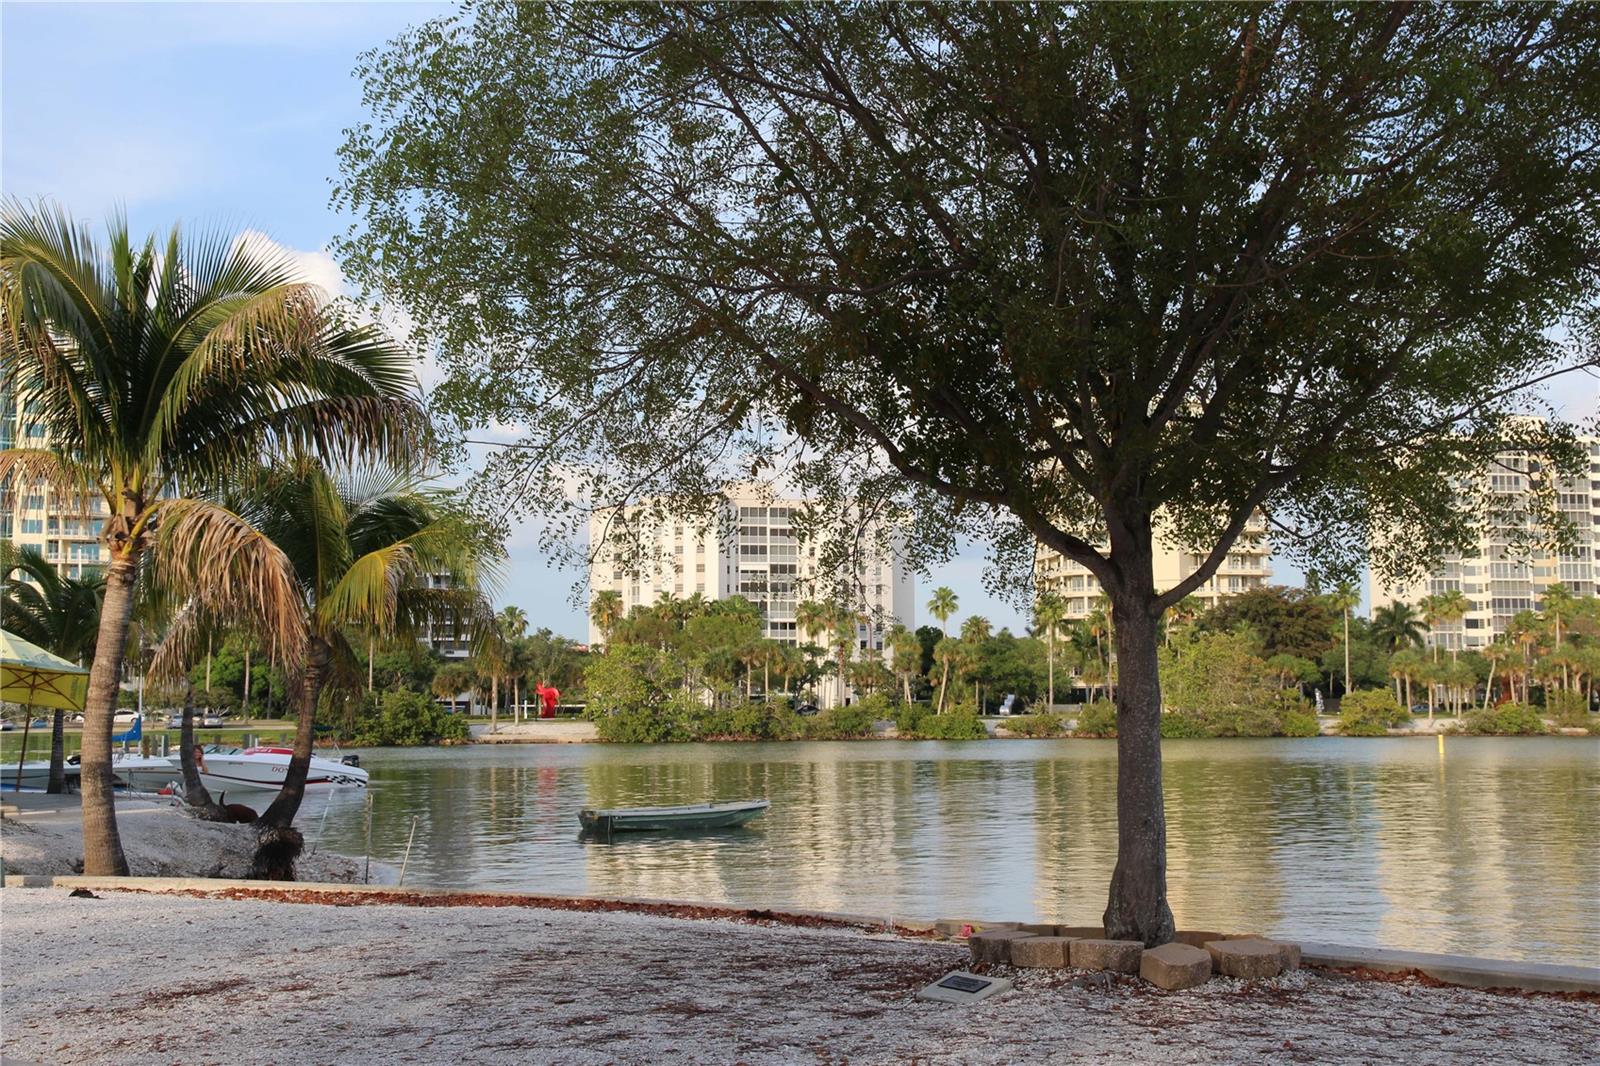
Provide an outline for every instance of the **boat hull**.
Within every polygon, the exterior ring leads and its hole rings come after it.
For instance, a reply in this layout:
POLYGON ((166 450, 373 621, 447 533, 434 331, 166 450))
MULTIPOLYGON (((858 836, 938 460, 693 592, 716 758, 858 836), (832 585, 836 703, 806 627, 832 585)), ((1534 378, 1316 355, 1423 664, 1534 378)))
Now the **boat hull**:
MULTIPOLYGON (((200 774, 201 782, 214 798, 245 793, 272 793, 280 791, 286 778, 290 755, 285 751, 248 750, 235 753, 207 753, 204 758, 205 768, 200 774)), ((341 788, 366 788, 369 774, 363 769, 313 755, 308 771, 306 786, 307 792, 321 792, 341 788)), ((156 788, 182 776, 180 756, 169 756, 164 773, 156 770, 135 773, 135 787, 148 787, 160 777, 156 788)))
POLYGON ((716 803, 687 807, 608 809, 586 809, 579 812, 580 823, 585 831, 603 833, 626 831, 663 831, 731 828, 741 826, 764 813, 771 806, 768 800, 731 803, 716 803))

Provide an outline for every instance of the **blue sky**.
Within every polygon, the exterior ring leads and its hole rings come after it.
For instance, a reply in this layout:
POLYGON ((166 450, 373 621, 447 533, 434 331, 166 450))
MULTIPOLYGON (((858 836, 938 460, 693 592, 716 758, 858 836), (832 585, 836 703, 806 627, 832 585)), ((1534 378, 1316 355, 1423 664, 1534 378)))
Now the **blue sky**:
MULTIPOLYGON (((81 218, 97 218, 121 204, 137 233, 184 223, 259 232, 295 251, 311 279, 335 291, 343 284, 336 264, 323 249, 348 224, 329 208, 330 182, 344 128, 363 119, 359 86, 350 74, 359 53, 378 46, 405 27, 451 9, 444 4, 40 4, 0 3, 0 187, 8 196, 52 196, 81 218)), ((522 605, 533 622, 579 638, 585 633, 581 610, 571 603, 575 572, 557 570, 539 553, 535 528, 513 529, 501 601, 522 605)), ((982 590, 982 549, 971 549, 919 585, 919 602, 933 584, 949 584, 960 596, 962 612, 983 613, 996 624, 1021 628, 1018 612, 982 590)), ((1559 392, 1571 417, 1592 415, 1595 407, 1595 382, 1581 379, 1565 383, 1559 392)), ((1298 585, 1301 575, 1279 564, 1278 580, 1298 585)))

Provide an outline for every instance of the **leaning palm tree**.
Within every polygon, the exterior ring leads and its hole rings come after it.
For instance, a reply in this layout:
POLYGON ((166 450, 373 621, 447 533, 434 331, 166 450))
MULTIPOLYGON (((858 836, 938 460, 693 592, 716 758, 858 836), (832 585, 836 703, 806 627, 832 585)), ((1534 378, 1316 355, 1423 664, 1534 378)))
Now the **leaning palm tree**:
MULTIPOLYGON (((18 548, 9 541, 0 540, 0 617, 11 632, 48 651, 82 665, 92 658, 99 626, 100 603, 104 592, 104 577, 93 568, 77 578, 65 577, 33 547, 18 548)), ((65 790, 64 711, 57 709, 53 717, 49 774, 46 792, 54 794, 65 790)))
POLYGON ((296 579, 306 635, 302 663, 302 687, 294 748, 282 790, 259 819, 267 826, 288 827, 300 807, 312 751, 314 715, 325 685, 349 679, 355 659, 346 632, 376 632, 384 642, 413 636, 444 616, 460 619, 476 637, 498 636, 485 596, 496 550, 440 495, 426 489, 420 475, 377 465, 334 473, 309 458, 300 458, 272 465, 238 487, 221 504, 272 543, 290 562, 296 579), (427 580, 432 575, 447 575, 442 583, 427 580))
POLYGON ((889 631, 886 641, 890 649, 894 672, 902 682, 904 703, 908 706, 912 704, 911 678, 919 669, 922 651, 921 641, 914 632, 904 625, 897 622, 889 631))
MULTIPOLYGON (((49 447, 0 450, 0 480, 26 486, 42 481, 104 501, 105 591, 86 703, 82 761, 84 871, 89 874, 127 874, 112 803, 111 740, 112 719, 134 589, 156 530, 178 521, 175 505, 185 496, 215 485, 264 453, 300 448, 329 457, 404 455, 423 429, 410 358, 376 329, 354 325, 314 287, 299 278, 290 258, 221 234, 185 238, 175 227, 164 243, 136 243, 121 216, 111 219, 105 245, 59 208, 8 201, 0 214, 0 387, 27 401, 49 447)), ((193 509, 183 520, 204 525, 213 514, 193 509)), ((210 555, 207 567, 229 567, 230 561, 210 555)), ((224 522, 216 543, 230 539, 224 522)))

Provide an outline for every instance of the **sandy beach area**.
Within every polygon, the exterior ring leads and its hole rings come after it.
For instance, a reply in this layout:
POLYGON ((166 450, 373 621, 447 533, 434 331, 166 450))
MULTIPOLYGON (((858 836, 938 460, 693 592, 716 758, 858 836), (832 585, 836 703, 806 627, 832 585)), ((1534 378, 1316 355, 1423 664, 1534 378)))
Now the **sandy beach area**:
POLYGON ((846 929, 522 907, 347 906, 97 892, 98 898, 70 898, 64 889, 6 889, 0 896, 4 1053, 30 1063, 576 1063, 1012 1063, 1020 1061, 1154 1063, 1318 1062, 1361 1063, 1573 1063, 1592 1055, 1600 1005, 1574 999, 1441 988, 1410 981, 1370 981, 1304 971, 1252 986, 1220 978, 1189 992, 1165 994, 1133 980, 1062 971, 1016 971, 1017 989, 980 1005, 956 1007, 916 1002, 915 989, 967 961, 964 945, 846 929))
MULTIPOLYGON (((243 878, 249 874, 255 833, 249 826, 201 821, 172 799, 138 799, 119 796, 116 806, 119 833, 132 876, 243 878)), ((80 802, 77 796, 47 796, 27 793, 0 797, 19 806, 19 813, 0 818, 0 854, 7 875, 60 875, 82 873, 82 827, 80 802)), ((362 861, 322 850, 311 854, 312 841, 308 832, 307 850, 295 864, 300 880, 349 883, 362 881, 362 861)), ((395 872, 386 865, 373 862, 371 875, 372 883, 393 883, 395 872)))

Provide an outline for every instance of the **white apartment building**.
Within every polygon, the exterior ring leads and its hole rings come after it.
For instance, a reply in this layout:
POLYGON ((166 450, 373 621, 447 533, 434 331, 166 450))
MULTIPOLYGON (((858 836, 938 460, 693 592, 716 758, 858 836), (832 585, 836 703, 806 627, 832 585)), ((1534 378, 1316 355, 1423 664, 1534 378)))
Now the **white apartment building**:
MULTIPOLYGON (((606 589, 620 594, 625 615, 637 607, 654 605, 662 594, 720 600, 741 594, 762 610, 766 637, 792 645, 807 642, 794 621, 799 602, 828 598, 839 583, 834 572, 819 573, 819 543, 800 539, 792 520, 804 507, 804 500, 776 498, 763 485, 729 485, 719 503, 718 522, 703 530, 679 518, 654 520, 649 502, 595 514, 590 521, 589 596, 606 589)), ((867 546, 845 582, 855 606, 874 621, 858 628, 858 648, 882 650, 885 630, 896 622, 915 627, 915 580, 897 546, 886 552, 867 546)), ((601 643, 601 632, 590 618, 589 643, 601 643)), ((860 539, 865 546, 877 543, 874 529, 860 539)))
MULTIPOLYGON (((1206 609, 1213 607, 1222 599, 1266 585, 1271 575, 1270 552, 1264 517, 1252 518, 1216 572, 1192 596, 1206 609)), ((1041 544, 1036 548, 1035 577, 1037 592, 1053 592, 1063 600, 1068 620, 1081 620, 1094 611, 1104 590, 1088 568, 1041 544)), ((1170 589, 1194 573, 1206 556, 1185 551, 1162 541, 1158 529, 1153 564, 1155 585, 1158 591, 1170 589)))
MULTIPOLYGON (((1541 609, 1545 589, 1560 582, 1575 596, 1595 596, 1600 582, 1600 438, 1581 438, 1588 451, 1588 468, 1581 477, 1561 479, 1556 489, 1558 510, 1574 525, 1576 542, 1568 552, 1538 551, 1520 554, 1511 548, 1512 529, 1505 526, 1485 528, 1472 551, 1447 556, 1432 573, 1412 582, 1389 584, 1374 576, 1372 595, 1373 606, 1402 602, 1415 606, 1426 596, 1459 590, 1473 607, 1459 622, 1439 623, 1424 636, 1429 646, 1462 649, 1482 648, 1506 632, 1516 612, 1541 609)), ((1536 456, 1511 450, 1498 456, 1494 469, 1485 473, 1488 489, 1512 499, 1529 493, 1548 469, 1536 456)))
MULTIPOLYGON (((105 501, 97 495, 87 498, 75 493, 61 493, 42 480, 27 484, 0 484, 0 538, 14 542, 19 547, 34 547, 66 577, 80 577, 84 569, 103 565, 104 559, 99 537, 107 513, 105 501)), ((31 416, 30 406, 5 390, 0 390, 0 448, 48 446, 46 428, 31 416)))

